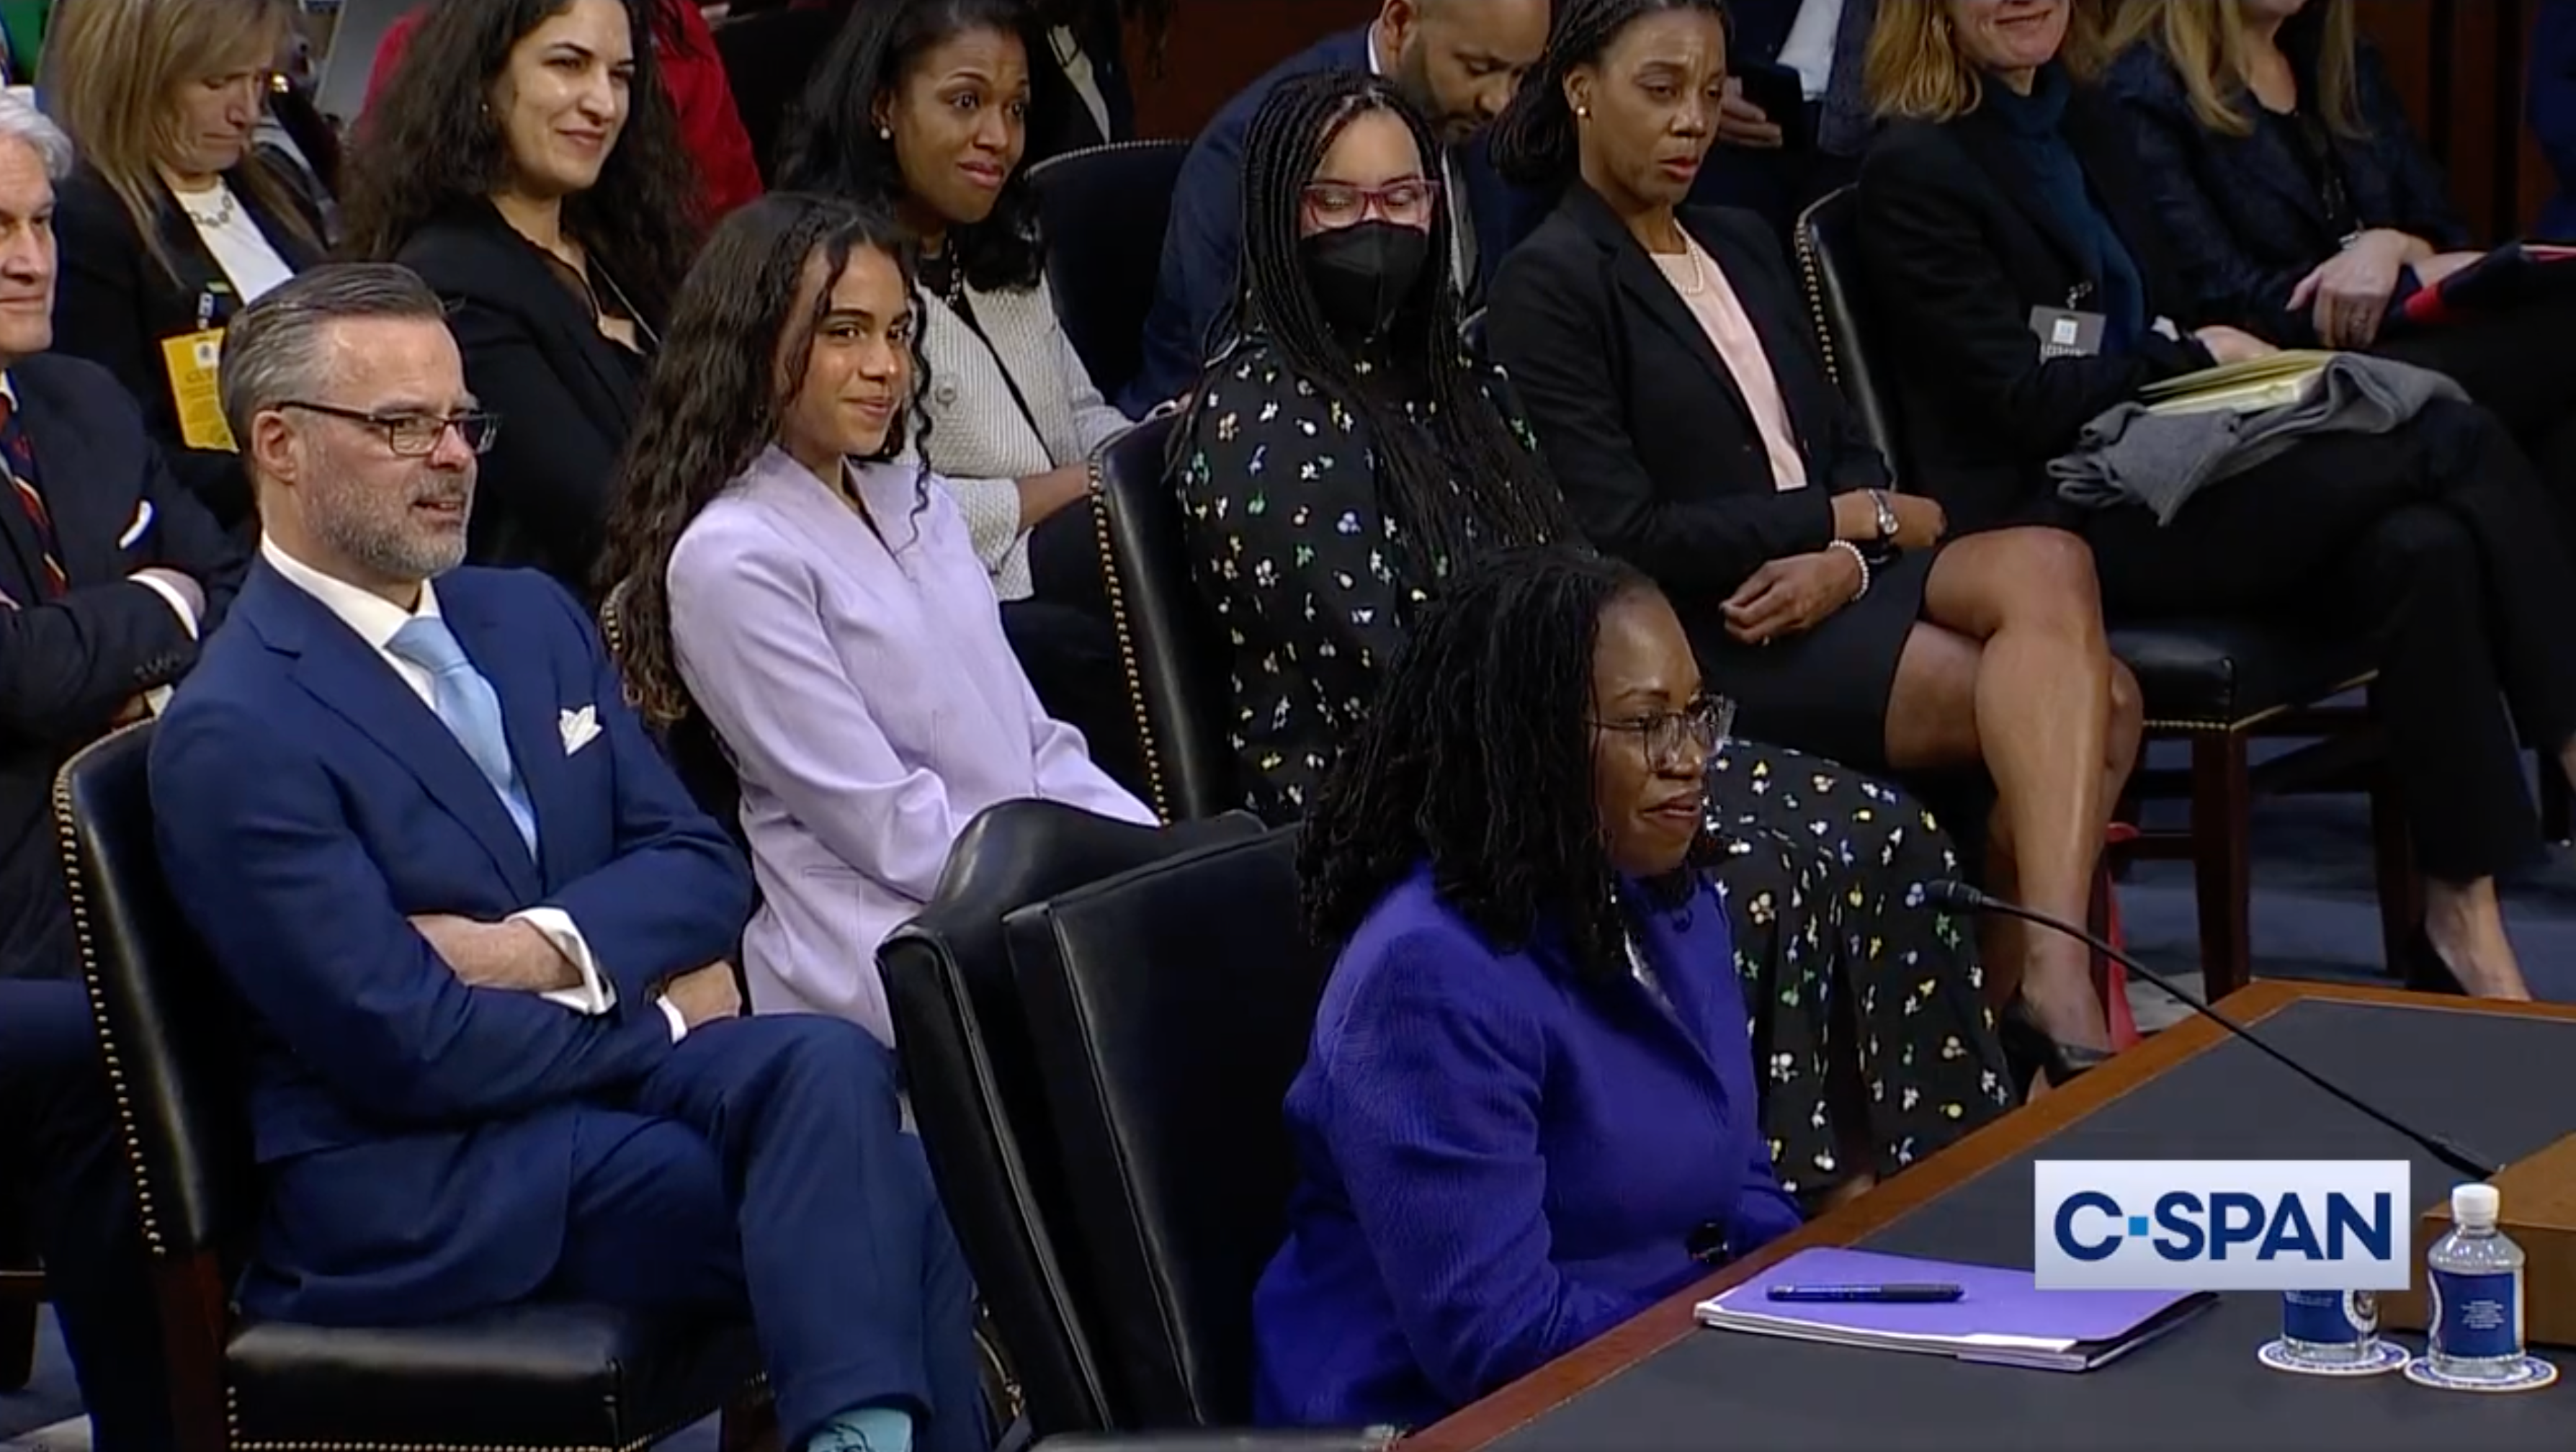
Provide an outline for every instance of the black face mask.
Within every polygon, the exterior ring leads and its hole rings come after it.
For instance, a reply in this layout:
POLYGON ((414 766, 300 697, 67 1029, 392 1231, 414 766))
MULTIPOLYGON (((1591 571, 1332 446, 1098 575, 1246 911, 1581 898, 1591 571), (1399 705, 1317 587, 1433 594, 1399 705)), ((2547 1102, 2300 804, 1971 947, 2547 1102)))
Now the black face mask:
POLYGON ((1301 243, 1306 270, 1322 310, 1335 328, 1358 338, 1373 338, 1389 326, 1426 264, 1431 239, 1428 230, 1375 220, 1366 220, 1352 226, 1309 236, 1301 243))

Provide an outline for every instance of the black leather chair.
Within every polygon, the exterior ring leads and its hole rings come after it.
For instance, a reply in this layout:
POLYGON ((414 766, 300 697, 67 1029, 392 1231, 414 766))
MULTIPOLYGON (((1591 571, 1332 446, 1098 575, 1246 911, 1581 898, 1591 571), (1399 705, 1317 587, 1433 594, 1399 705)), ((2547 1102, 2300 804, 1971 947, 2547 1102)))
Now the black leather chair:
MULTIPOLYGON (((2192 761, 2184 780, 2140 769, 2131 795, 2183 796, 2190 802, 2188 826, 2178 831, 2141 831, 2118 850, 2133 858, 2190 860, 2195 866, 2205 990, 2214 999, 2250 981, 2250 807, 2256 795, 2357 785, 2371 795, 2379 895, 2389 963, 2400 963, 2419 912, 2410 852, 2384 771, 2371 712, 2326 703, 2370 684, 2375 672, 2368 644, 2260 621, 2213 619, 2111 625, 2110 645, 2139 681, 2149 738, 2188 741, 2192 761), (2253 766, 2248 744, 2264 737, 2317 737, 2317 744, 2253 766)), ((1830 370, 1900 481, 1908 476, 1892 364, 1877 356, 1853 236, 1856 198, 1847 186, 1813 203, 1799 219, 1794 245, 1809 307, 1830 370)))
POLYGON ((1077 1244, 1101 1295, 1088 1323, 1111 1391, 1110 1431, 1244 1426, 1251 1414, 1251 1291, 1282 1239, 1295 1166, 1280 1106, 1305 1050, 1333 953, 1309 940, 1301 923, 1293 827, 1160 861, 1009 914, 1005 925, 1070 1191, 1071 1222, 1056 1225, 1060 1248, 1077 1244))
POLYGON ((719 57, 740 118, 751 141, 755 162, 765 183, 775 187, 785 124, 801 98, 810 74, 829 47, 849 9, 786 10, 772 6, 732 16, 714 29, 719 57))
POLYGON ((1012 1371, 1010 1418, 1025 1415, 1039 1435, 1106 1426, 1108 1393, 1081 1320, 1096 1268, 1049 1234, 1064 1213, 1066 1189, 1032 1037, 1008 955, 1002 921, 1013 910, 1167 855, 1259 834, 1261 825, 1244 813, 1155 830, 1043 801, 1013 801, 977 814, 956 842, 931 905, 882 944, 878 957, 899 1042, 916 1126, 1012 1371))
POLYGON ((750 1327, 717 1325, 576 1305, 527 1306, 451 1323, 398 1329, 346 1329, 242 1321, 229 1296, 259 1205, 237 1050, 242 1031, 238 1006, 171 898, 157 856, 146 776, 149 723, 119 731, 77 754, 60 773, 53 798, 83 967, 126 1138, 162 1313, 180 1447, 190 1452, 243 1448, 632 1449, 724 1410, 727 1446, 742 1446, 774 1429, 750 1327))
POLYGON ((1333 1431, 1208 1429, 1177 1432, 1122 1434, 1071 1434, 1047 1439, 1037 1446, 1036 1452, 1384 1452, 1391 1440, 1381 1429, 1358 1432, 1333 1431))
POLYGON ((1122 661, 1136 710, 1151 804, 1167 821, 1206 817, 1243 806, 1227 729, 1232 707, 1231 666, 1224 637, 1193 581, 1180 504, 1169 476, 1167 456, 1176 422, 1169 416, 1149 419, 1108 444, 1091 461, 1100 552, 1122 661))
POLYGON ((1048 278, 1061 324, 1097 387, 1113 398, 1141 371, 1143 329, 1156 292, 1170 206, 1189 143, 1185 140, 1135 140, 1083 149, 1052 157, 1030 168, 1029 179, 1038 199, 1048 278))

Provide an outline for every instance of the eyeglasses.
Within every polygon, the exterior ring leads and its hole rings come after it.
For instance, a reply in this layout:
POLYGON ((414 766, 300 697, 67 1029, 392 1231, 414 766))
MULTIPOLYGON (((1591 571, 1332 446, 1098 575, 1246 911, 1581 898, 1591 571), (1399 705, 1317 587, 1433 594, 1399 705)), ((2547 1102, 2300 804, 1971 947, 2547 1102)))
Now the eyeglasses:
POLYGON ((451 429, 473 454, 487 454, 496 440, 501 418, 497 413, 474 411, 445 415, 413 413, 377 414, 306 401, 286 400, 273 406, 283 409, 296 409, 363 425, 378 433, 395 456, 412 458, 425 457, 434 452, 445 433, 451 429))
POLYGON ((1678 710, 1642 716, 1623 721, 1590 721, 1595 728, 1637 735, 1642 741, 1651 764, 1701 766, 1730 738, 1736 705, 1729 697, 1703 696, 1678 710))
POLYGON ((1373 209, 1389 222, 1411 224, 1426 220, 1440 191, 1438 182, 1425 178, 1406 178, 1378 187, 1332 182, 1310 183, 1303 188, 1303 198, 1316 223, 1329 228, 1354 225, 1373 209))

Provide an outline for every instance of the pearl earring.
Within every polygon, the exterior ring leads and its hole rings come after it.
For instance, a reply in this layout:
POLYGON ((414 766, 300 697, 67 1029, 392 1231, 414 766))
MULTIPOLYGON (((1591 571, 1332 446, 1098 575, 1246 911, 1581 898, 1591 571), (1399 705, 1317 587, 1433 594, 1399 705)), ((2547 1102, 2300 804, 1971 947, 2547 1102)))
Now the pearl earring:
POLYGON ((1589 120, 1591 113, 1588 106, 1578 105, 1575 109, 1575 116, 1581 120, 1589 120))
POLYGON ((890 127, 881 125, 878 129, 878 134, 881 140, 887 141, 891 141, 892 137, 892 132, 890 127))

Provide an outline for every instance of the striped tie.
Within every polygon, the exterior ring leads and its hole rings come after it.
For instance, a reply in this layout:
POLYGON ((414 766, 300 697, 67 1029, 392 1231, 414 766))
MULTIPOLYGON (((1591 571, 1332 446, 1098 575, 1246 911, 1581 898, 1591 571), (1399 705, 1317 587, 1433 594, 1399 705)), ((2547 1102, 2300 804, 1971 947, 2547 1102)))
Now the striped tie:
POLYGON ((0 392, 0 467, 6 470, 19 505, 33 527, 41 559, 41 565, 48 598, 60 597, 68 590, 68 578, 60 560, 56 536, 48 507, 38 486, 36 462, 31 443, 17 415, 12 397, 0 392))

